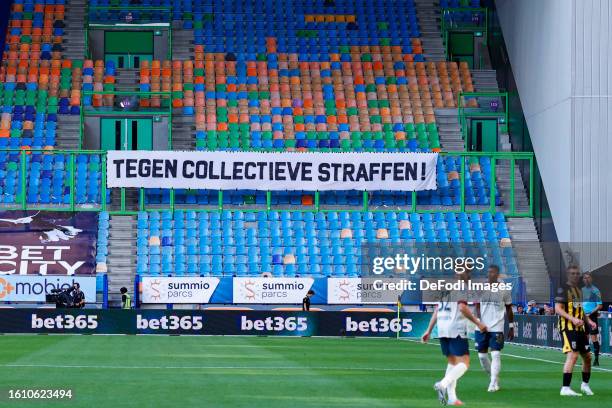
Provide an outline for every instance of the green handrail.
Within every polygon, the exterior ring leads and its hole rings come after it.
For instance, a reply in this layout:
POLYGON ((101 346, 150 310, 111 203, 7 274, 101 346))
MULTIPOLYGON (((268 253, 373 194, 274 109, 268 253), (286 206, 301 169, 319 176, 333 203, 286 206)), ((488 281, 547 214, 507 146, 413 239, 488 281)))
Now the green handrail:
MULTIPOLYGON (((5 148, 0 151, 19 155, 21 191, 19 207, 23 210, 74 211, 104 211, 108 210, 106 199, 108 191, 106 183, 106 172, 107 164, 106 151, 100 150, 85 150, 63 149, 54 150, 36 149, 11 149, 5 148), (68 205, 47 206, 28 203, 27 198, 27 186, 28 154, 38 152, 46 155, 53 154, 68 154, 69 186, 70 201, 68 205), (100 199, 94 203, 89 203, 85 206, 76 203, 76 155, 100 155, 101 172, 100 199)), ((472 213, 477 213, 502 211, 506 215, 510 217, 532 217, 533 213, 534 163, 534 154, 530 152, 441 152, 440 156, 445 157, 449 156, 461 158, 460 181, 460 202, 458 206, 438 207, 432 209, 419 206, 417 202, 418 195, 416 191, 406 193, 411 195, 410 211, 418 213, 447 212, 453 212, 458 211, 472 213), (488 156, 491 160, 489 194, 489 204, 485 206, 467 205, 465 195, 467 158, 479 158, 488 156), (528 186, 517 186, 528 189, 529 210, 517 213, 514 201, 517 182, 514 173, 516 160, 529 160, 530 173, 528 186), (510 175, 509 208, 504 210, 496 206, 496 163, 501 160, 510 160, 510 175)), ((170 188, 170 200, 167 206, 158 206, 151 208, 145 203, 146 191, 139 188, 138 211, 177 210, 175 190, 170 188)), ((120 199, 118 209, 111 209, 110 213, 127 215, 137 213, 126 199, 126 188, 120 188, 120 199)), ((370 207, 369 191, 362 191, 362 206, 346 209, 348 211, 365 211, 388 212, 401 210, 396 208, 374 209, 370 207)), ((307 212, 327 212, 336 210, 320 208, 320 192, 314 192, 314 205, 308 208, 298 207, 292 210, 307 212)), ((218 191, 217 206, 192 208, 196 211, 221 211, 225 209, 223 202, 223 191, 218 191)), ((273 211, 272 200, 272 192, 267 191, 265 211, 273 211)), ((244 211, 262 211, 262 208, 240 208, 244 211)))

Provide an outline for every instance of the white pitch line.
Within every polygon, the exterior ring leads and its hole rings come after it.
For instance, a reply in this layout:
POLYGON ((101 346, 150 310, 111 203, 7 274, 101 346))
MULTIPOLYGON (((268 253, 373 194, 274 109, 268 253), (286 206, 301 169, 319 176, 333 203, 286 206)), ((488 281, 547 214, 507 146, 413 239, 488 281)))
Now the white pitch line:
MULTIPOLYGON (((506 356, 520 359, 536 361, 549 363, 556 364, 564 365, 565 363, 563 362, 551 360, 532 357, 521 356, 504 352, 502 352, 502 356, 506 356)), ((594 370, 608 372, 612 372, 612 369, 603 368, 599 367, 593 367, 592 365, 591 370, 594 370)), ((408 341, 428 345, 438 345, 431 343, 422 343, 421 341, 412 339, 405 339, 408 341)), ((580 366, 582 365, 577 365, 580 366)))
MULTIPOLYGON (((558 364, 563 365, 566 363, 558 361, 557 361, 538 358, 515 355, 514 354, 502 353, 502 355, 516 358, 520 359, 537 361, 558 364)), ((612 372, 612 369, 610 369, 599 367, 592 366, 591 369, 592 370, 602 371, 607 372, 612 372)))
MULTIPOLYGON (((217 366, 120 366, 98 365, 67 365, 45 364, 19 364, 0 364, 0 367, 13 368, 50 368, 83 369, 135 369, 140 370, 144 369, 159 370, 169 369, 170 370, 276 370, 297 370, 360 371, 383 372, 438 372, 441 368, 400 368, 368 367, 341 367, 319 366, 217 366)), ((506 372, 540 372, 543 370, 506 370, 506 372)))
POLYGON ((81 368, 85 369, 89 368, 94 369, 152 369, 156 370, 161 369, 178 369, 225 370, 306 370, 310 369, 315 370, 329 370, 352 371, 439 371, 439 368, 401 368, 351 367, 308 366, 301 367, 299 366, 125 366, 91 365, 66 365, 44 364, 3 364, 2 367, 31 368, 81 368))

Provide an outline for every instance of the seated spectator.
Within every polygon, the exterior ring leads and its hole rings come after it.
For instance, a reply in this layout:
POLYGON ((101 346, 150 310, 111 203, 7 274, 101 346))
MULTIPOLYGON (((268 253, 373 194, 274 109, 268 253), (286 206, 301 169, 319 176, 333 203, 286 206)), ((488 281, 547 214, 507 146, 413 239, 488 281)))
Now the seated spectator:
POLYGON ((539 309, 535 300, 530 300, 527 305, 527 307, 526 314, 531 315, 536 315, 540 314, 540 313, 539 309))

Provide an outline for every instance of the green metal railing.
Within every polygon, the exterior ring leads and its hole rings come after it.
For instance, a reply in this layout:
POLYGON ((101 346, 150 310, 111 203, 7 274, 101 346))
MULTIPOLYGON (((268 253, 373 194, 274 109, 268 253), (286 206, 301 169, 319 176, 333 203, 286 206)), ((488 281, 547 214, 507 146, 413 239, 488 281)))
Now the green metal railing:
POLYGON ((90 26, 100 29, 115 29, 119 30, 134 29, 157 29, 167 31, 168 37, 168 44, 167 59, 172 60, 172 18, 173 6, 141 6, 135 5, 117 6, 89 5, 85 15, 84 28, 85 49, 86 57, 91 58, 89 47, 89 32, 90 26), (133 12, 147 12, 162 11, 167 13, 168 17, 168 22, 163 22, 159 21, 135 20, 128 24, 116 25, 118 24, 105 24, 90 21, 90 12, 96 10, 116 11, 133 12))
MULTIPOLYGON (((125 188, 120 189, 119 203, 106 201, 110 190, 106 185, 106 152, 99 150, 49 150, 35 149, 29 150, 1 149, 0 151, 19 156, 20 192, 13 204, 5 205, 6 208, 29 210, 70 211, 108 211, 113 214, 135 214, 139 211, 150 211, 188 209, 199 211, 221 211, 227 208, 223 203, 224 191, 218 191, 217 203, 210 206, 181 206, 176 203, 176 192, 173 188, 169 192, 169 203, 164 205, 146 205, 146 192, 144 188, 138 190, 137 211, 134 202, 128 202, 125 188), (27 156, 32 154, 52 155, 57 154, 66 155, 65 160, 68 173, 69 203, 49 205, 27 202, 29 161, 27 156), (80 155, 99 155, 100 173, 99 200, 92 202, 77 202, 76 197, 76 164, 80 155)), ((370 206, 370 192, 362 191, 362 204, 351 208, 341 208, 348 211, 374 211, 378 212, 405 211, 420 213, 445 212, 492 213, 499 211, 510 217, 531 217, 533 213, 533 177, 534 153, 500 152, 491 153, 477 152, 442 152, 441 157, 460 157, 460 204, 451 206, 419 205, 417 192, 407 192, 411 197, 410 206, 406 208, 378 208, 370 206), (489 205, 466 205, 466 165, 472 161, 483 157, 490 157, 489 190, 489 205), (510 175, 509 206, 505 209, 496 205, 496 189, 500 189, 496 174, 496 164, 503 160, 510 161, 510 175), (515 179, 514 172, 517 161, 527 161, 530 171, 529 186, 524 186, 515 179), (515 203, 515 190, 528 188, 527 195, 530 207, 525 211, 517 211, 515 203)), ((291 211, 318 212, 337 211, 338 208, 323 208, 320 204, 320 192, 314 192, 314 206, 291 206, 291 211)), ((273 192, 267 191, 265 209, 260 206, 243 205, 238 208, 243 211, 269 211, 277 209, 272 204, 273 192)), ((81 188, 87 188, 87 186, 77 186, 81 188)))
MULTIPOLYGON (((443 8, 441 12, 441 32, 446 58, 447 60, 449 56, 449 42, 450 32, 472 32, 476 36, 483 37, 483 43, 486 47, 488 39, 488 8, 478 8, 460 7, 458 8, 443 8), (470 21, 466 22, 456 17, 467 12, 473 15, 482 15, 485 17, 478 21, 470 21)), ((482 65, 482 56, 481 58, 481 67, 482 65)))
POLYGON ((499 118, 498 121, 501 126, 501 132, 508 132, 509 109, 508 104, 508 92, 459 92, 457 104, 458 110, 458 117, 463 137, 465 150, 468 150, 470 122, 472 118, 499 118), (465 99, 476 99, 478 98, 500 98, 502 101, 502 109, 499 111, 491 111, 486 108, 466 106, 465 99))
POLYGON ((83 91, 81 95, 80 126, 79 125, 80 135, 80 149, 83 145, 85 116, 94 116, 98 117, 111 116, 123 117, 134 116, 167 116, 168 138, 168 150, 172 149, 172 92, 168 91, 151 91, 147 92, 141 91, 83 91), (115 107, 103 106, 97 107, 83 104, 83 96, 93 96, 95 95, 130 96, 144 97, 159 96, 167 101, 167 105, 156 109, 152 109, 146 108, 142 110, 140 106, 135 110, 120 110, 115 107))

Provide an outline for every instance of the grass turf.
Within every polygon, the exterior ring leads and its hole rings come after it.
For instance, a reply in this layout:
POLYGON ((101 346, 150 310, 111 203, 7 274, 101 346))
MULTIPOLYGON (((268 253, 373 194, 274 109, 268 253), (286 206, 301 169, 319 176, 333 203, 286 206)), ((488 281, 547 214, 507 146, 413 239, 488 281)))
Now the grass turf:
MULTIPOLYGON (((425 345, 411 341, 386 339, 243 337, 130 336, 0 336, 0 406, 5 407, 234 407, 296 408, 303 407, 439 407, 432 384, 444 374, 446 364, 436 345, 425 345), (72 401, 8 401, 7 390, 11 388, 72 388, 74 397, 72 401)), ((487 393, 488 378, 479 366, 476 353, 472 352, 472 367, 459 383, 458 396, 470 407, 612 407, 612 359, 603 356, 601 369, 595 369, 590 383, 597 396, 573 398, 559 396, 563 355, 559 351, 536 349, 507 345, 504 351, 501 384, 502 390, 494 394, 487 393)), ((581 369, 577 366, 572 388, 579 389, 581 369)))

